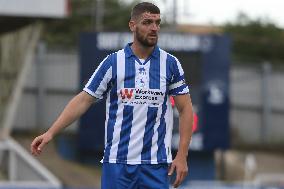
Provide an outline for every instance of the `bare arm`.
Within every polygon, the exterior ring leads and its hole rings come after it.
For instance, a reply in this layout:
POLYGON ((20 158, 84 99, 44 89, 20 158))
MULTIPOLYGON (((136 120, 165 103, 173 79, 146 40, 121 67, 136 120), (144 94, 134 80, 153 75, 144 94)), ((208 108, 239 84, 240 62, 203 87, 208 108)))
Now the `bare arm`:
POLYGON ((169 175, 173 175, 172 174, 176 169, 176 179, 174 183, 174 187, 178 187, 184 179, 186 176, 188 172, 187 160, 189 143, 190 143, 192 132, 193 117, 192 104, 191 99, 189 95, 179 95, 174 97, 175 103, 177 107, 179 114, 179 130, 180 138, 178 150, 177 154, 171 166, 169 171, 169 175))
POLYGON ((174 97, 174 98, 179 114, 179 129, 180 139, 179 146, 177 154, 178 155, 185 157, 187 157, 188 153, 188 149, 191 138, 192 132, 193 119, 193 115, 192 104, 191 99, 189 95, 181 95, 174 97))
POLYGON ((79 118, 82 114, 86 112, 87 110, 95 100, 95 98, 91 96, 84 91, 82 91, 71 100, 57 119, 48 130, 43 134, 35 138, 31 144, 31 151, 33 155, 39 155, 41 152, 44 145, 48 143, 56 134, 79 118))

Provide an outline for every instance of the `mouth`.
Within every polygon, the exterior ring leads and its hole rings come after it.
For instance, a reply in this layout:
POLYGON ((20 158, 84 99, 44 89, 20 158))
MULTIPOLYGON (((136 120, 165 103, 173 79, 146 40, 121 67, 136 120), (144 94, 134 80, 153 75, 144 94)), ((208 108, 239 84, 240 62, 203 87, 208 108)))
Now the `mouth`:
POLYGON ((155 34, 150 34, 149 37, 152 38, 156 38, 159 37, 155 34))

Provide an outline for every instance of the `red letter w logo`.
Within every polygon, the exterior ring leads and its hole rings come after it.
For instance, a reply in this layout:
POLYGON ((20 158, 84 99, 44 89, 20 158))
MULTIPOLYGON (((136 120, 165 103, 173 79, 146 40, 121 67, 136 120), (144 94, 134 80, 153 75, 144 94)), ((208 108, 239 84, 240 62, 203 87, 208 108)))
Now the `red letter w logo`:
POLYGON ((124 99, 127 97, 129 99, 131 99, 133 94, 134 89, 129 89, 131 90, 127 89, 121 89, 120 92, 121 98, 124 99))

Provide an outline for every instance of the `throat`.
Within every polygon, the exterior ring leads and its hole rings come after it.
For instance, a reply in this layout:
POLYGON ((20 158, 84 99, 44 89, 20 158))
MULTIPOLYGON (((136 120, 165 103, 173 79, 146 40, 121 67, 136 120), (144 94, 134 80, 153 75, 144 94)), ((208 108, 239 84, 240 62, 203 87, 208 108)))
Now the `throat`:
POLYGON ((150 56, 154 49, 154 47, 146 47, 139 45, 133 43, 131 46, 131 48, 133 52, 139 59, 143 59, 145 60, 150 56))
POLYGON ((146 59, 141 59, 140 57, 139 60, 143 65, 145 63, 146 59))

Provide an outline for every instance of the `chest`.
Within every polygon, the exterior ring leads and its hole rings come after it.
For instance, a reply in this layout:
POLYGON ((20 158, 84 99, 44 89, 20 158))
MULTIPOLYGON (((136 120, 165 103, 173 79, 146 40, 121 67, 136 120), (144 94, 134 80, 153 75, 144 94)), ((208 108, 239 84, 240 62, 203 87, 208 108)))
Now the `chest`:
POLYGON ((118 67, 117 76, 117 88, 126 88, 147 89, 158 89, 162 91, 166 92, 168 83, 169 83, 169 76, 167 73, 166 65, 163 65, 159 62, 153 61, 155 60, 150 60, 147 62, 143 64, 135 60, 129 62, 125 62, 124 66, 118 67))
POLYGON ((168 88, 168 80, 167 75, 166 68, 159 63, 153 61, 149 61, 143 64, 139 62, 135 61, 134 62, 126 63, 124 67, 118 67, 117 78, 117 84, 116 82, 118 96, 124 104, 129 104, 127 105, 136 104, 144 104, 152 106, 160 106, 164 99, 167 94, 168 88))

